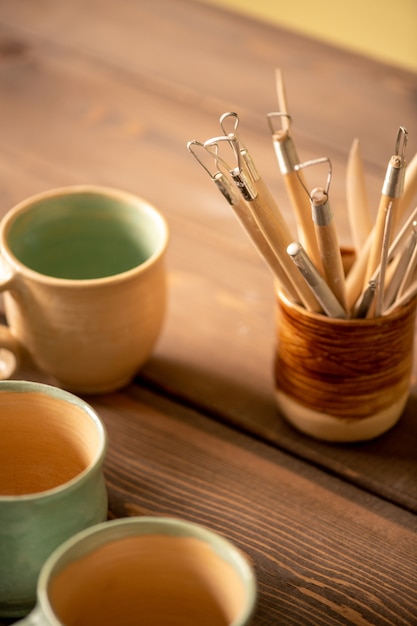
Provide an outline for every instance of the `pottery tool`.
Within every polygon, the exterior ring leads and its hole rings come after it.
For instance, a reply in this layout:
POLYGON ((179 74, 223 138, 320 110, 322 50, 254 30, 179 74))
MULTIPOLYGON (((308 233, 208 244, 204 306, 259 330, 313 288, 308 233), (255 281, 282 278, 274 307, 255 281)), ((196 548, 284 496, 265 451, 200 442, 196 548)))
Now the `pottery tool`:
MULTIPOLYGON (((346 285, 348 305, 349 308, 354 308, 356 303, 362 296, 361 292, 362 274, 366 269, 367 257, 372 240, 372 232, 368 237, 359 259, 355 261, 346 279, 346 285)), ((403 225, 392 243, 389 250, 388 259, 388 264, 392 261, 403 245, 411 227, 413 221, 417 219, 417 206, 403 225)), ((379 277, 379 265, 370 279, 378 281, 379 277)), ((368 287, 366 285, 364 292, 368 287)))
POLYGON ((287 102, 287 97, 281 69, 276 68, 275 72, 276 82, 276 87, 278 106, 280 113, 283 114, 282 123, 282 129, 284 133, 290 133, 290 125, 291 119, 289 113, 287 102))
MULTIPOLYGON (((370 249, 373 241, 374 233, 374 227, 366 240, 353 265, 346 279, 346 287, 348 307, 353 307, 355 302, 360 296, 364 282, 363 278, 366 272, 370 249)), ((417 192, 417 152, 411 161, 406 165, 405 174, 404 188, 397 207, 397 216, 396 225, 400 224, 405 217, 417 192)))
POLYGON ((267 263, 281 287, 285 289, 290 297, 297 297, 282 266, 252 215, 246 202, 243 198, 241 194, 237 192, 236 187, 227 175, 219 169, 219 165, 215 157, 205 148, 203 143, 195 140, 188 142, 187 147, 190 152, 207 173, 211 179, 233 210, 248 236, 249 236, 261 256, 267 263), (215 167, 214 172, 210 167, 214 163, 215 167), (206 155, 209 157, 210 163, 207 163, 206 155), (200 156, 197 155, 197 149, 200 154, 200 156))
POLYGON ((385 220, 381 246, 381 253, 379 265, 380 268, 379 273, 379 279, 377 287, 374 316, 377 317, 381 315, 383 307, 385 280, 388 259, 389 245, 391 237, 393 214, 393 203, 391 200, 385 212, 385 220))
POLYGON ((297 229, 300 240, 309 255, 317 267, 321 270, 321 259, 312 222, 309 201, 306 197, 303 188, 303 176, 301 172, 298 176, 295 170, 295 166, 300 163, 295 144, 291 132, 292 121, 288 111, 285 88, 281 70, 276 69, 276 81, 279 111, 267 114, 267 120, 270 128, 274 150, 277 158, 279 169, 284 181, 285 187, 297 220, 297 229))
POLYGON ((321 307, 306 285, 296 268, 287 255, 286 248, 293 239, 286 223, 276 203, 257 171, 249 171, 246 165, 246 160, 243 156, 238 138, 232 133, 218 137, 214 137, 205 142, 204 146, 215 155, 218 160, 229 173, 243 197, 248 204, 251 213, 268 243, 273 250, 297 295, 297 300, 302 302, 307 309, 314 311, 320 311, 321 307), (232 166, 220 156, 218 150, 220 145, 231 146, 235 164, 232 166))
POLYGON ((405 128, 401 126, 398 131, 395 148, 395 152, 388 163, 386 174, 382 188, 380 202, 373 234, 372 243, 369 252, 369 256, 364 281, 366 287, 379 262, 388 208, 391 207, 392 214, 392 232, 397 224, 397 219, 395 213, 398 206, 400 198, 403 192, 405 175, 405 151, 407 140, 407 132, 405 128))
POLYGON ((346 318, 346 313, 340 303, 327 283, 320 274, 302 246, 299 242, 292 242, 287 248, 287 252, 304 279, 326 314, 330 317, 339 318, 346 318))
POLYGON ((362 293, 360 297, 356 303, 351 316, 353 318, 361 319, 367 317, 372 305, 375 296, 378 283, 376 280, 370 280, 368 286, 362 293))
POLYGON ((408 284, 414 272, 416 256, 415 256, 417 240, 417 222, 415 219, 412 223, 411 232, 403 250, 399 256, 394 268, 388 284, 385 289, 384 294, 384 307, 387 308, 395 301, 395 298, 403 292, 408 284))
POLYGON ((349 153, 346 175, 346 195, 352 235, 357 254, 346 279, 335 223, 329 201, 329 189, 331 177, 331 161, 327 158, 300 163, 291 134, 291 122, 281 70, 276 70, 276 86, 280 111, 267 115, 277 160, 295 214, 299 243, 295 241, 275 200, 261 177, 249 152, 238 133, 239 118, 236 112, 225 112, 219 119, 224 134, 201 143, 195 140, 187 144, 189 150, 202 165, 231 207, 248 235, 273 272, 276 279, 292 300, 301 304, 308 310, 338 317, 355 317, 360 318, 384 314, 409 296, 417 282, 417 207, 396 237, 396 231, 417 192, 417 153, 406 168, 405 154, 408 132, 402 125, 398 130, 394 152, 388 164, 382 188, 376 221, 372 227, 366 191, 363 163, 358 139, 354 139, 349 153), (315 187, 309 192, 302 171, 306 166, 325 162, 330 165, 326 187, 315 187), (211 167, 207 167, 195 153, 197 147, 212 158, 211 167), (231 161, 222 155, 225 145, 233 157, 231 161))
POLYGON ((400 297, 398 297, 394 303, 389 307, 382 312, 384 316, 388 315, 394 311, 394 310, 403 306, 412 300, 417 294, 417 280, 415 280, 400 297))
POLYGON ((305 189, 310 199, 312 217, 323 269, 325 277, 330 288, 346 312, 347 308, 345 285, 345 280, 342 257, 335 224, 332 211, 330 206, 328 194, 330 185, 332 172, 331 163, 328 158, 322 158, 299 164, 294 167, 297 173, 302 169, 314 165, 323 163, 327 163, 329 167, 326 186, 325 188, 319 187, 314 188, 310 193, 305 189))
MULTIPOLYGON (((392 266, 396 267, 395 261, 402 253, 414 221, 417 221, 417 206, 410 215, 394 239, 389 248, 387 259, 387 269, 390 270, 392 266)), ((356 301, 352 304, 354 312, 355 311, 369 289, 369 284, 358 297, 356 301)), ((379 264, 372 276, 370 282, 379 283, 380 277, 380 272, 381 268, 379 264)), ((389 280, 391 281, 394 273, 393 271, 389 280)), ((367 241, 372 241, 369 237, 367 241)), ((350 273, 348 276, 348 281, 349 279, 350 273)))
POLYGON ((361 250, 373 226, 369 209, 363 165, 360 147, 359 140, 355 139, 352 144, 348 158, 346 177, 346 198, 348 215, 353 243, 357 252, 361 250))
POLYGON ((417 152, 407 164, 405 170, 405 179, 403 192, 399 202, 398 213, 400 220, 406 215, 411 206, 414 206, 413 201, 417 194, 417 152))
POLYGON ((286 189, 289 198, 297 220, 297 229, 300 240, 309 255, 317 267, 322 269, 320 254, 311 217, 311 212, 309 200, 303 188, 303 174, 297 175, 296 168, 300 161, 292 138, 288 131, 281 130, 276 127, 276 121, 286 119, 286 115, 279 113, 268 113, 267 118, 271 132, 273 145, 280 170, 286 189))

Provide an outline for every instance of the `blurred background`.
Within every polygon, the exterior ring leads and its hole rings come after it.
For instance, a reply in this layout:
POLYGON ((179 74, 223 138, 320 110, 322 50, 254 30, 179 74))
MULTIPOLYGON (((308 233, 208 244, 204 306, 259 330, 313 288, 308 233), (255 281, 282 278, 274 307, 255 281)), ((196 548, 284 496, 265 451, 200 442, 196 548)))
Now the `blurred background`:
POLYGON ((249 0, 197 0, 209 4, 213 4, 257 18, 323 41, 417 73, 417 0, 332 0, 249 0))

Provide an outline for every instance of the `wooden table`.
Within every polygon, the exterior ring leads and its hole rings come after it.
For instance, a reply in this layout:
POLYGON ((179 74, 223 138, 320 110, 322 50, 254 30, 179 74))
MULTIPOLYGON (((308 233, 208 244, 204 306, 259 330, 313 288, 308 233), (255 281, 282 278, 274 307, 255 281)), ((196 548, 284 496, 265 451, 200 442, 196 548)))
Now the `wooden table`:
MULTIPOLYGON (((417 381, 414 373, 412 395, 400 423, 391 432, 367 444, 333 445, 314 441, 293 430, 278 413, 273 396, 274 300, 272 277, 222 197, 185 148, 188 139, 204 140, 220 133, 219 116, 228 110, 239 113, 241 132, 263 176, 293 228, 294 223, 272 147, 265 114, 276 109, 275 67, 283 70, 298 150, 303 160, 325 156, 333 159, 332 203, 342 243, 350 245, 344 186, 347 155, 354 137, 360 137, 371 206, 377 206, 383 177, 399 125, 409 129, 409 158, 417 151, 417 76, 191 0, 74 0, 60 3, 49 0, 15 0, 0 6, 0 214, 33 193, 59 186, 87 182, 124 188, 145 197, 165 214, 172 234, 168 257, 170 303, 165 328, 152 358, 129 387, 114 394, 88 398, 106 424, 110 440, 106 471, 111 516, 151 514, 177 516, 204 524, 230 538, 252 558, 259 582, 259 600, 253 626, 299 625, 417 625, 417 381)), ((19 376, 48 381, 40 372, 29 368, 19 376)))

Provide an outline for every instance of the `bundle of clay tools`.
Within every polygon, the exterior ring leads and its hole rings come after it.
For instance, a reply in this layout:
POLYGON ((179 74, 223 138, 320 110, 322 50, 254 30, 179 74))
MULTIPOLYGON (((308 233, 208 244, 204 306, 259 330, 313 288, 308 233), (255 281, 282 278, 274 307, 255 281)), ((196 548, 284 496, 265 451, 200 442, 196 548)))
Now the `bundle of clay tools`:
POLYGON ((400 125, 395 139, 393 153, 388 163, 375 222, 371 220, 365 187, 363 166, 358 139, 353 142, 348 159, 346 177, 346 203, 356 257, 346 278, 337 232, 329 199, 332 174, 331 160, 325 157, 302 163, 298 157, 292 134, 292 121, 288 112, 281 72, 277 71, 278 112, 267 116, 278 164, 296 220, 298 237, 293 236, 276 202, 261 177, 250 153, 238 133, 239 118, 236 112, 228 112, 219 117, 222 134, 202 142, 195 140, 188 142, 187 147, 208 174, 232 208, 252 241, 271 269, 281 289, 295 302, 314 312, 337 318, 362 318, 386 315, 408 302, 417 295, 417 208, 410 210, 417 190, 417 155, 406 165, 407 129, 400 125), (327 179, 324 187, 307 188, 304 168, 316 166, 327 167, 327 179))

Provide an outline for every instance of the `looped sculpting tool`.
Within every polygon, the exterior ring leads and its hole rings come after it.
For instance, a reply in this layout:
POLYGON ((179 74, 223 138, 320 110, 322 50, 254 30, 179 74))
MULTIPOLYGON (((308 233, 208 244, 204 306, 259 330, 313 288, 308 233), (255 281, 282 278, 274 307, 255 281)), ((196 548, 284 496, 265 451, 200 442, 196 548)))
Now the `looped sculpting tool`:
POLYGON ((215 148, 214 153, 206 148, 203 143, 194 140, 188 142, 187 147, 189 151, 208 174, 211 179, 233 210, 245 231, 252 241, 262 257, 267 263, 281 287, 286 290, 289 295, 293 295, 293 289, 280 263, 271 247, 261 231, 241 193, 239 193, 232 181, 228 173, 221 171, 215 148))
POLYGON ((235 136, 239 145, 240 154, 250 175, 253 180, 259 180, 259 175, 251 156, 237 131, 239 124, 239 117, 237 113, 233 112, 226 112, 220 116, 220 125, 225 136, 235 136), (228 130, 228 125, 231 124, 231 129, 228 130))
POLYGON ((292 293, 296 301, 300 302, 309 310, 318 312, 322 310, 317 300, 310 291, 286 252, 286 248, 293 240, 289 229, 279 209, 257 171, 255 167, 250 171, 247 165, 247 152, 233 133, 210 139, 203 144, 209 150, 228 172, 245 200, 254 219, 277 258, 291 286, 292 293), (233 165, 219 155, 219 146, 225 146, 232 150, 233 165))
POLYGON ((332 164, 328 157, 300 163, 292 136, 292 119, 288 111, 285 90, 280 70, 276 70, 276 78, 279 112, 269 113, 267 118, 279 167, 294 213, 298 237, 294 238, 275 200, 259 173, 253 159, 239 133, 239 115, 230 110, 220 117, 221 134, 202 143, 196 140, 188 142, 187 148, 204 169, 229 204, 276 278, 277 288, 286 292, 290 299, 311 311, 337 318, 365 318, 385 316, 417 295, 417 207, 407 216, 417 190, 417 153, 406 168, 405 156, 408 134, 404 126, 399 126, 394 152, 388 164, 382 188, 376 221, 372 224, 365 184, 359 140, 355 139, 349 153, 346 176, 346 195, 351 231, 356 253, 346 278, 334 217, 328 200, 332 176, 332 164), (328 166, 327 179, 323 187, 307 187, 304 168, 324 163, 328 166))
POLYGON ((236 186, 246 201, 251 201, 257 198, 258 194, 255 184, 259 182, 260 177, 252 162, 251 169, 247 165, 246 154, 242 148, 236 135, 231 134, 214 137, 204 142, 204 147, 214 158, 218 167, 222 167, 230 175, 236 186), (220 155, 220 150, 224 145, 228 151, 228 155, 224 155, 225 149, 220 155))
POLYGON ((190 152, 207 173, 229 204, 233 206, 239 203, 240 199, 232 182, 224 173, 220 171, 216 166, 213 172, 210 166, 217 165, 211 154, 205 149, 204 144, 196 140, 192 140, 187 143, 187 147, 190 152), (197 151, 198 149, 202 156, 197 156, 197 151), (209 158, 209 163, 206 162, 209 158))
POLYGON ((297 219, 297 228, 300 241, 316 266, 322 270, 321 259, 311 218, 311 214, 309 201, 304 192, 303 187, 305 183, 301 172, 298 176, 295 168, 300 162, 293 139, 290 132, 292 119, 287 113, 274 112, 267 114, 267 119, 271 132, 273 145, 281 174, 283 178, 287 193, 297 219), (278 120, 282 127, 277 127, 278 120))
POLYGON ((347 311, 345 280, 342 257, 332 211, 329 202, 329 191, 332 174, 331 160, 325 157, 294 166, 297 173, 302 169, 319 164, 328 163, 328 169, 326 187, 316 187, 310 193, 305 185, 302 183, 307 194, 310 199, 312 219, 313 221, 323 268, 324 274, 328 285, 345 311, 347 311))

